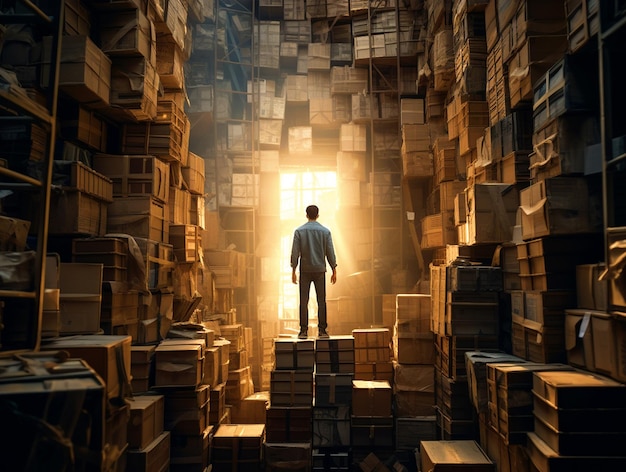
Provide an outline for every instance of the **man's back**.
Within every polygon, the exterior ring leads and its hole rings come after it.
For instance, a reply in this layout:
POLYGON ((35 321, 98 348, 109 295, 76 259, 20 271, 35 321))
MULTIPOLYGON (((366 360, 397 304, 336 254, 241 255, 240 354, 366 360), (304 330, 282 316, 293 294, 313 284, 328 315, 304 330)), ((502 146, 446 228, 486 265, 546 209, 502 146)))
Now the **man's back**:
POLYGON ((293 248, 291 257, 292 267, 296 266, 300 257, 300 270, 303 272, 324 272, 326 269, 326 259, 333 268, 336 264, 336 259, 330 230, 316 221, 309 221, 295 230, 293 248))

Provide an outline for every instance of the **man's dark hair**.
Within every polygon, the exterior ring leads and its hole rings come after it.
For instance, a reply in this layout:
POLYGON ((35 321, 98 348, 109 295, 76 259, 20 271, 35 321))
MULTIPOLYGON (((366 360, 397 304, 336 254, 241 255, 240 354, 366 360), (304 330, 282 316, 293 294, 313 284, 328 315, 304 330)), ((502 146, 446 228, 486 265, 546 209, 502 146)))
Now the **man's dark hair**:
POLYGON ((315 205, 309 205, 306 209, 306 213, 308 218, 311 219, 315 219, 318 217, 319 213, 319 208, 315 205))

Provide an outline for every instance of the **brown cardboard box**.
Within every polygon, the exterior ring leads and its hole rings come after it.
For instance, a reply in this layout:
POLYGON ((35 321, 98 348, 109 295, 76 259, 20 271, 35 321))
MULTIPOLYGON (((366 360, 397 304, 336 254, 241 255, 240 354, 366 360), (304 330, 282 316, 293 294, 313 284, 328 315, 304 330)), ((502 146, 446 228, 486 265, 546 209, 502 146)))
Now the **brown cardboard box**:
POLYGON ((394 335, 394 340, 393 344, 394 352, 394 359, 401 364, 429 364, 434 362, 434 341, 432 333, 422 333, 418 334, 398 334, 394 335))
POLYGON ((108 399, 127 397, 131 370, 131 336, 123 336, 90 334, 92 335, 80 335, 52 340, 42 345, 42 349, 49 350, 63 350, 68 352, 70 356, 83 359, 96 371, 105 382, 108 399))
POLYGON ((60 334, 73 334, 96 333, 100 330, 100 323, 102 292, 102 278, 103 264, 75 263, 61 263, 59 284, 60 292, 60 309, 61 325, 60 334))
POLYGON ((618 321, 610 314, 602 312, 593 312, 591 320, 594 341, 593 345, 594 357, 594 365, 595 371, 615 379, 619 379, 619 369, 617 336, 618 326, 618 321))
POLYGON ((155 381, 155 385, 160 386, 197 386, 202 382, 203 374, 203 364, 202 347, 197 344, 175 344, 169 345, 160 344, 155 350, 155 360, 156 366, 155 381))
POLYGON ((522 237, 525 240, 551 235, 594 232, 594 228, 591 221, 589 210, 589 192, 585 178, 567 177, 554 177, 535 183, 520 191, 520 197, 522 237))
POLYGON ((203 157, 193 153, 194 152, 189 152, 188 159, 188 165, 182 167, 182 177, 187 188, 191 193, 201 195, 205 193, 205 162, 203 157))
POLYGON ((265 464, 268 471, 279 471, 285 469, 304 472, 311 469, 311 443, 265 443, 264 445, 264 452, 265 464))
POLYGON ((606 279, 600 280, 600 276, 604 272, 606 267, 604 263, 596 264, 584 264, 576 266, 576 282, 577 308, 603 311, 607 311, 608 283, 606 279))
POLYGON ((269 405, 266 415, 267 419, 266 423, 267 427, 266 437, 268 442, 297 442, 310 441, 312 437, 312 422, 313 406, 286 407, 269 405))
POLYGON ((113 233, 124 233, 136 237, 147 239, 154 241, 168 243, 169 241, 169 227, 167 215, 167 206, 152 197, 131 197, 115 198, 108 208, 107 231, 113 233))
MULTIPOLYGON (((391 360, 386 362, 367 362, 363 363, 359 362, 355 362, 354 369, 354 379, 359 380, 369 380, 388 381, 391 385, 393 382, 393 364, 391 360)), ((328 374, 331 375, 339 375, 337 374, 328 374)))
POLYGON ((144 449, 164 431, 164 399, 163 395, 143 395, 141 396, 135 396, 126 400, 130 407, 130 417, 128 423, 128 442, 129 448, 138 449, 144 449))
POLYGON ((353 392, 352 401, 353 415, 365 417, 374 416, 386 417, 392 415, 392 390, 388 382, 384 381, 373 381, 353 380, 353 392))
POLYGON ((490 183, 469 185, 466 190, 468 206, 467 220, 469 224, 469 245, 481 243, 498 243, 507 242, 512 239, 512 232, 516 222, 516 217, 519 205, 519 191, 508 184, 490 183))
POLYGON ((235 465, 243 470, 251 470, 260 466, 262 458, 262 446, 265 439, 265 424, 221 424, 213 436, 211 446, 211 453, 213 466, 218 470, 230 470, 235 465))
POLYGON ((140 196, 151 195, 163 203, 168 203, 170 180, 170 169, 169 164, 154 156, 142 155, 129 155, 97 154, 93 157, 93 168, 110 178, 113 182, 113 195, 117 197, 122 196, 140 196))
POLYGON ((226 383, 226 402, 229 404, 235 404, 241 401, 248 396, 254 393, 254 387, 251 375, 251 366, 247 366, 243 368, 235 370, 230 370, 228 373, 228 379, 226 383))
POLYGON ((205 430, 209 424, 210 394, 210 390, 208 385, 201 385, 193 389, 177 389, 167 393, 165 397, 164 422, 165 429, 171 431, 177 435, 190 435, 194 436, 201 435, 205 430))
POLYGON ((421 469, 436 472, 453 472, 459 470, 470 470, 473 472, 494 472, 496 467, 476 441, 470 440, 445 440, 441 441, 420 441, 421 459, 421 469))
POLYGON ((5 251, 21 251, 25 250, 27 238, 30 226, 30 221, 0 216, 0 250, 5 251))
POLYGON ((313 373, 308 371, 284 370, 274 370, 271 372, 270 385, 270 396, 271 404, 277 406, 310 406, 313 402, 313 373))
POLYGON ((580 370, 560 371, 536 372, 533 377, 533 393, 550 403, 553 407, 565 409, 580 408, 589 408, 589 398, 593 398, 596 405, 600 405, 604 408, 624 408, 623 398, 626 388, 624 384, 597 374, 580 370))
POLYGON ((231 408, 231 421, 236 424, 265 424, 266 420, 266 411, 270 403, 270 392, 265 391, 254 393, 246 397, 240 402, 231 408))
POLYGON ((276 338, 274 341, 275 359, 276 370, 291 370, 289 369, 313 371, 315 360, 314 341, 311 339, 303 340, 299 340, 283 338, 276 338))
MULTIPOLYGON (((66 93, 89 108, 102 108, 109 104, 111 81, 111 60, 95 44, 88 36, 74 36, 71 41, 64 42, 61 55, 61 66, 59 72, 59 86, 66 93)), ((46 40, 44 46, 44 57, 43 61, 46 67, 42 68, 42 82, 46 84, 49 76, 48 59, 52 43, 46 40)))
POLYGON ((168 430, 162 433, 143 449, 139 450, 131 449, 127 451, 126 465, 131 470, 139 472, 166 472, 170 466, 170 455, 171 435, 168 430))

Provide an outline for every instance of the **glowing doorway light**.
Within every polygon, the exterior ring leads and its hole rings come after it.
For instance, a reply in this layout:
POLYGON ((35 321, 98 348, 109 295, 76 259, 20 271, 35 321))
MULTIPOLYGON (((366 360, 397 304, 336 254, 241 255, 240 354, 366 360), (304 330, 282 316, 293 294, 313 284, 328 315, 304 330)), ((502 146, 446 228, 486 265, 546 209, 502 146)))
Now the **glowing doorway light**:
MULTIPOLYGON (((289 172, 281 173, 280 180, 280 233, 281 247, 280 256, 279 319, 286 320, 293 320, 294 328, 298 329, 298 311, 299 303, 298 286, 292 283, 290 261, 291 248, 294 229, 306 222, 305 210, 308 205, 315 204, 320 208, 320 214, 319 221, 332 230, 335 225, 335 216, 338 205, 337 180, 335 171, 306 171, 304 172, 289 172)), ((311 294, 309 306, 309 313, 316 313, 317 309, 315 295, 311 294)))

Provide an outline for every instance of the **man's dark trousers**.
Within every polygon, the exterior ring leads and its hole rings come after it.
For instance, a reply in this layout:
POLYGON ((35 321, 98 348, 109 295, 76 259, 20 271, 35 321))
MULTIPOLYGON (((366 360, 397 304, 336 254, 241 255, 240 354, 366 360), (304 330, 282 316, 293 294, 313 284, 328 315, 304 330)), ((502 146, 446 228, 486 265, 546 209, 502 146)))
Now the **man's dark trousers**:
POLYGON ((314 285, 317 298, 318 308, 318 328, 321 330, 326 330, 327 326, 326 291, 325 276, 326 272, 300 272, 300 281, 299 285, 300 297, 300 328, 306 330, 308 326, 308 307, 310 288, 311 282, 314 285))

